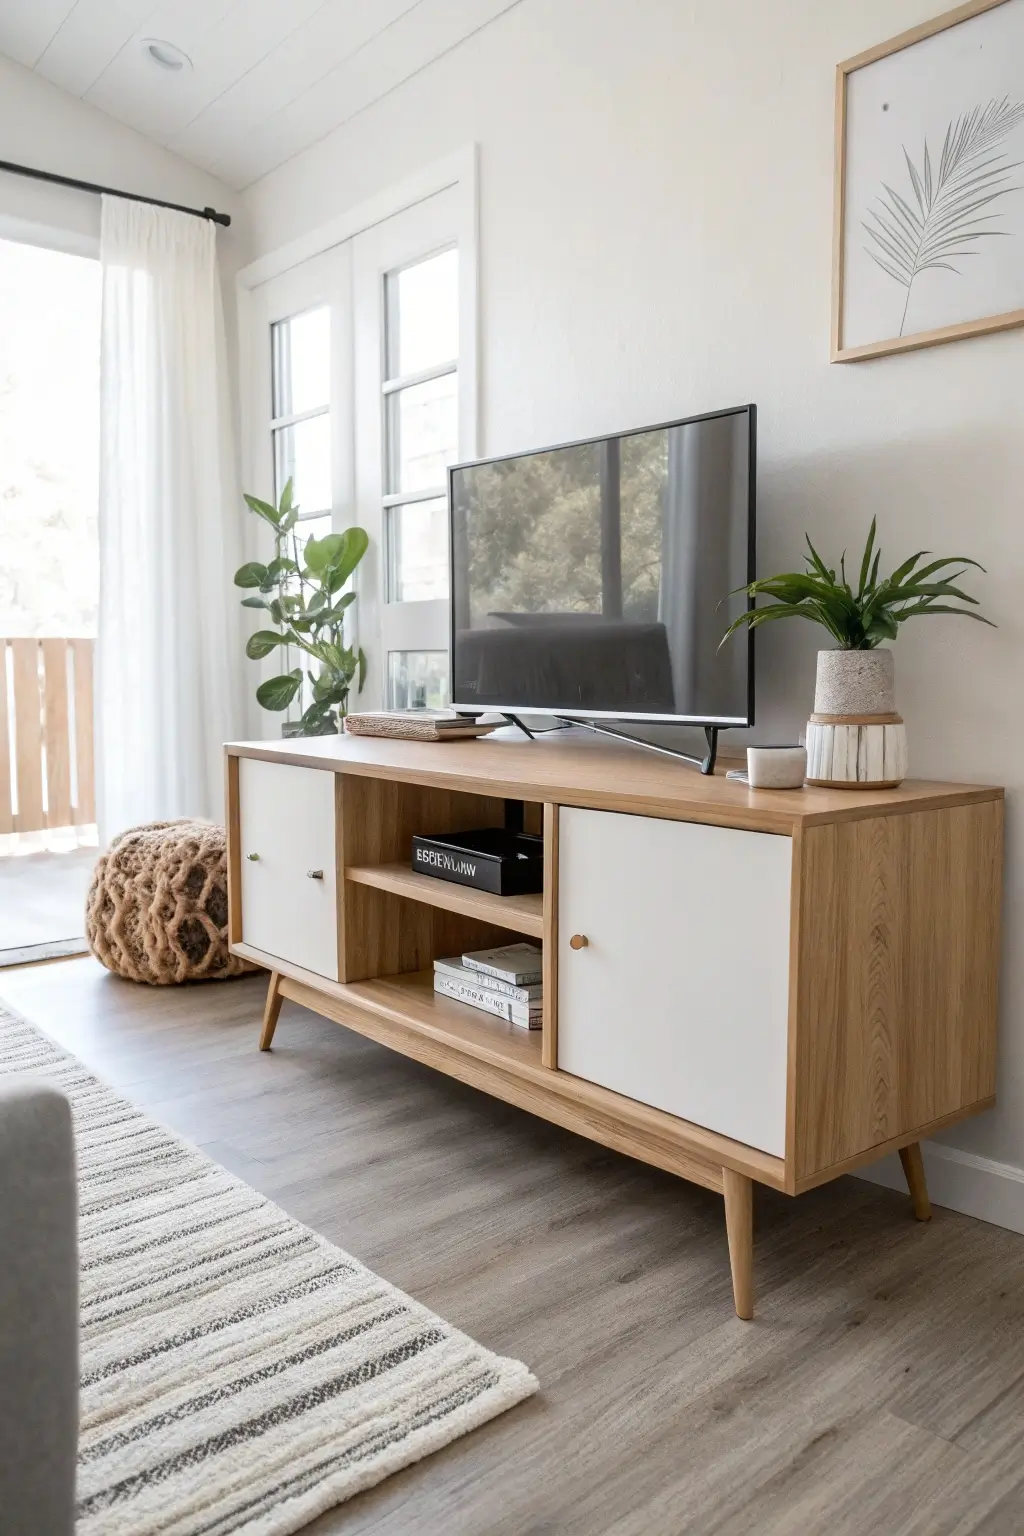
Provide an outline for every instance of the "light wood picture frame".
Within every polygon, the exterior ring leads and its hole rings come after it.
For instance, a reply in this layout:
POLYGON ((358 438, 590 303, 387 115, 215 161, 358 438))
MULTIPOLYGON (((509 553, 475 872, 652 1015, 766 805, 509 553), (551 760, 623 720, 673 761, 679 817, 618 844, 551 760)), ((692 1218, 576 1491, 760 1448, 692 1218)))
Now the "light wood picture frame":
POLYGON ((1024 0, 970 0, 836 66, 835 157, 831 361, 849 363, 1024 325, 1024 77, 1024 0))

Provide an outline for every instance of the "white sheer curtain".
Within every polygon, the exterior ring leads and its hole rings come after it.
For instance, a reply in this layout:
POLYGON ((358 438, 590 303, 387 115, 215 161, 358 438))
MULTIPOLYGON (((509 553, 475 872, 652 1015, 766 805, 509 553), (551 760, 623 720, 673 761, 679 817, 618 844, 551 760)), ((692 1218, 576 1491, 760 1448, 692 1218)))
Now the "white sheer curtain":
POLYGON ((237 733, 240 716, 240 630, 231 579, 238 558, 238 504, 225 367, 224 334, 213 223, 185 214, 107 196, 103 198, 101 248, 103 283, 101 360, 100 565, 97 698, 98 815, 101 844, 128 825, 186 815, 222 817, 222 743, 237 733))

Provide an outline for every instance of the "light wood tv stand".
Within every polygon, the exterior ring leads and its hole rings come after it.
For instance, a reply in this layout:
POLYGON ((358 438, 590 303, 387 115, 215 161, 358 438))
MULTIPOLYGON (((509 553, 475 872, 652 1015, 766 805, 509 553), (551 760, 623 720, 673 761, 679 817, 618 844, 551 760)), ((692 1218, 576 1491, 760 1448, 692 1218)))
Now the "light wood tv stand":
POLYGON ((885 791, 760 791, 573 731, 527 742, 505 731, 479 740, 438 744, 350 737, 227 746, 230 937, 232 951, 271 970, 260 1048, 269 1049, 284 998, 575 1132, 723 1194, 737 1314, 752 1316, 753 1183, 795 1195, 898 1149, 918 1217, 930 1215, 918 1141, 994 1103, 1003 805, 999 788, 912 781, 885 791), (546 833, 544 895, 501 898, 415 873, 409 867, 411 834, 501 824, 505 798, 526 801, 528 817, 546 833), (544 1029, 528 1032, 433 994, 432 960, 525 935, 544 942, 544 1029))

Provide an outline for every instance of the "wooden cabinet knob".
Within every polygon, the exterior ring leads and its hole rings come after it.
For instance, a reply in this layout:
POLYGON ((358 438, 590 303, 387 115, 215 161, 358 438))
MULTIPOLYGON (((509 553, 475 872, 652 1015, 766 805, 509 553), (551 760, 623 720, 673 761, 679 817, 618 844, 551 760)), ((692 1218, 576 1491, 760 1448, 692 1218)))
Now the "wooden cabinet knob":
POLYGON ((574 950, 581 950, 589 945, 589 940, 586 935, 580 934, 575 934, 569 939, 570 947, 574 950))

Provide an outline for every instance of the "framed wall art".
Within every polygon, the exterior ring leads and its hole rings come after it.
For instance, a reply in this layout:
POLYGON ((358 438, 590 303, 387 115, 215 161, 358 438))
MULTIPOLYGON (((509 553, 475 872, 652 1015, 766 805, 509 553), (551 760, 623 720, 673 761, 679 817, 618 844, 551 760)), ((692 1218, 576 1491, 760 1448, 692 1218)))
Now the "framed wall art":
POLYGON ((832 361, 854 361, 1024 325, 1024 0, 971 0, 955 10, 920 25, 837 66, 834 258, 832 308, 832 361))

